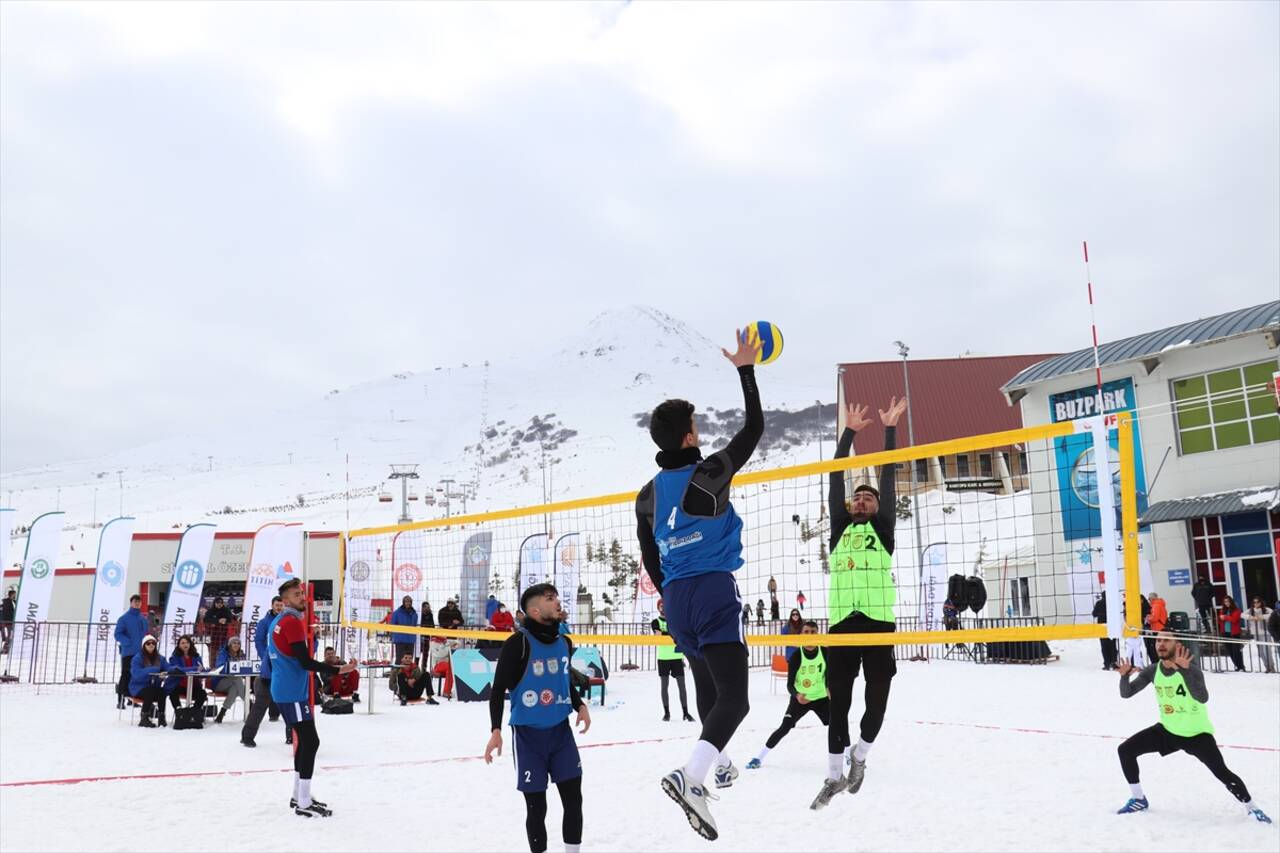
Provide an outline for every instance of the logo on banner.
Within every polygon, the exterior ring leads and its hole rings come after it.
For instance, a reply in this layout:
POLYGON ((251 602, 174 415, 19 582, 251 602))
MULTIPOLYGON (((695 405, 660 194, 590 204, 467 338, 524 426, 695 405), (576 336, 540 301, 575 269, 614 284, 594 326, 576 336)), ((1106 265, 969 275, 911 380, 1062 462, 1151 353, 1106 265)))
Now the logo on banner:
POLYGON ((550 705, 554 700, 554 695, 552 691, 548 689, 541 691, 540 698, 540 702, 544 705, 550 705))
POLYGON ((260 563, 252 567, 250 574, 253 581, 257 582, 258 585, 270 585, 276 580, 276 569, 269 563, 260 563))
POLYGON ((276 574, 277 579, 286 579, 293 576, 293 570, 290 562, 286 561, 278 568, 276 574))
POLYGON ((179 565, 175 574, 176 582, 183 588, 189 590, 194 589, 202 583, 204 576, 204 567, 196 560, 187 560, 179 565))
POLYGON ((477 543, 471 545, 467 551, 467 559, 473 565, 482 565, 488 558, 488 552, 486 548, 477 543))
POLYGON ((104 583, 111 587, 117 587, 124 581, 124 569, 117 561, 108 560, 101 569, 101 576, 104 583))
POLYGON ((359 583, 363 583, 369 579, 371 572, 369 564, 364 561, 358 561, 351 564, 350 571, 352 579, 359 583))
POLYGON ((531 664, 533 675, 536 677, 542 677, 545 670, 543 660, 533 660, 531 664))
POLYGON ((38 580, 42 579, 48 575, 50 570, 50 566, 48 562, 42 558, 38 558, 31 562, 30 570, 32 578, 38 580))
POLYGON ((560 561, 561 565, 566 568, 570 568, 574 566, 576 562, 576 543, 570 542, 562 546, 560 561))
POLYGON ((656 587, 653 583, 647 571, 641 567, 639 581, 640 589, 643 594, 649 596, 656 596, 658 592, 656 587))
POLYGON ((539 700, 536 692, 532 690, 527 690, 522 695, 522 702, 525 707, 531 708, 535 706, 539 700))
POLYGON ((415 565, 411 563, 404 563, 396 569, 396 588, 403 590, 417 590, 422 580, 422 575, 420 569, 415 565))

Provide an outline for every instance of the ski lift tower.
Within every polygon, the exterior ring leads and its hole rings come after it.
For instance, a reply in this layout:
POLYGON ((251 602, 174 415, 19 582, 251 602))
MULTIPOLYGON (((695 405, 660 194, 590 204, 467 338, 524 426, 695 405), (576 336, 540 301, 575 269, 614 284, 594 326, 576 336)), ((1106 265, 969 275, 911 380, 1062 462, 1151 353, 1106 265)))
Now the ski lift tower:
POLYGON ((401 479, 402 491, 402 510, 399 523, 406 524, 412 521, 408 509, 408 481, 419 479, 419 475, 416 471, 418 464, 391 464, 392 471, 388 479, 401 479))

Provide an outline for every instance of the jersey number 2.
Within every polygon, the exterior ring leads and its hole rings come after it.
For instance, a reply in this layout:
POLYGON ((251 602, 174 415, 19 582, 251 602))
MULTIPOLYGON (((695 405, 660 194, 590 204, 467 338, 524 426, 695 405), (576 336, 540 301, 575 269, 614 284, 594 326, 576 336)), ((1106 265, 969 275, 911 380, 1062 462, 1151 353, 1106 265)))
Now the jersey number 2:
POLYGON ((666 522, 668 527, 674 530, 676 525, 676 521, 677 507, 673 506, 667 522, 666 522))
POLYGON ((524 775, 524 783, 531 783, 531 771, 527 770, 523 771, 524 775))

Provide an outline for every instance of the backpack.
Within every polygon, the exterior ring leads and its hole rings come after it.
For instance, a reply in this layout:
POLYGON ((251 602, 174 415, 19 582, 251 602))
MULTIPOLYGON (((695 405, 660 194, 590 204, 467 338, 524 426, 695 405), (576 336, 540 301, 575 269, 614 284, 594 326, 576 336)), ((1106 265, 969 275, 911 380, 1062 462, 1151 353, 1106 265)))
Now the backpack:
POLYGON ((964 611, 968 604, 968 588, 964 576, 957 574, 952 574, 948 581, 948 589, 946 599, 951 601, 956 609, 958 615, 964 611))
POLYGON ((350 714, 354 713, 354 704, 352 700, 339 697, 334 697, 324 702, 322 706, 321 712, 327 714, 350 714))
POLYGON ((202 729, 204 724, 204 707, 192 705, 175 709, 173 730, 196 729, 202 729))
POLYGON ((976 614, 980 611, 987 601, 987 594, 983 580, 976 576, 971 576, 965 581, 966 595, 966 599, 969 609, 976 614))

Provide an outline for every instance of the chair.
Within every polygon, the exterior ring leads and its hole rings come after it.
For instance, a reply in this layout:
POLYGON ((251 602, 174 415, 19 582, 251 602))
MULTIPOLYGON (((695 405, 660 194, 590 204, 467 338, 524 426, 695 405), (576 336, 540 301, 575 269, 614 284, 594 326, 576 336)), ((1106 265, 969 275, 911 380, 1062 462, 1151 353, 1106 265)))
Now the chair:
POLYGON ((591 645, 574 649, 573 666, 579 673, 588 677, 587 702, 591 702, 591 695, 594 688, 598 687, 600 692, 600 704, 603 708, 605 703, 606 687, 606 679, 602 674, 606 672, 599 650, 591 645), (591 675, 592 664, 601 676, 591 675))
POLYGON ((785 684, 788 677, 788 665, 787 656, 780 654, 773 654, 771 661, 771 677, 770 681, 771 693, 775 693, 779 679, 785 684))

